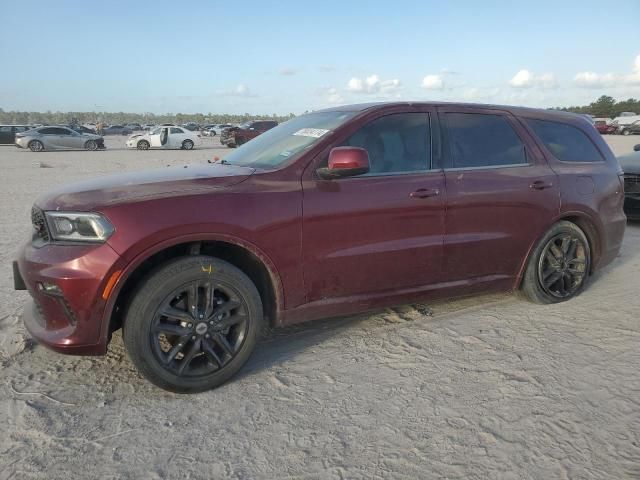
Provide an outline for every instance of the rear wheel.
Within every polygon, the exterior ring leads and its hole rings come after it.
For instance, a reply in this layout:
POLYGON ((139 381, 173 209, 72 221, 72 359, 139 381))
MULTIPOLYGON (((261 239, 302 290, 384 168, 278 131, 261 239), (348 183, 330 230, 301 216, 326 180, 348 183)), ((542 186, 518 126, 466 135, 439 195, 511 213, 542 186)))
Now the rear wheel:
POLYGON ((193 149, 194 145, 193 141, 192 141, 188 139, 182 142, 182 149, 189 150, 193 149))
POLYGON ((527 265, 522 286, 522 293, 530 300, 541 304, 555 303, 567 300, 576 296, 584 289, 591 267, 591 249, 587 238, 583 231, 574 223, 566 221, 561 221, 554 225, 542 239, 532 253, 527 265))
POLYGON ((140 150, 148 150, 150 147, 150 145, 148 141, 144 140, 141 140, 137 142, 137 149, 140 150))
POLYGON ((32 151, 35 152, 39 152, 44 150, 44 146, 43 146, 42 142, 41 142, 37 140, 33 140, 28 144, 28 148, 32 151))
POLYGON ((161 388, 180 393, 199 392, 217 387, 234 375, 248 359, 255 346, 263 322, 262 303, 256 287, 244 273, 229 263, 210 256, 192 256, 170 261, 145 280, 133 299, 127 312, 124 327, 124 343, 130 357, 143 376, 161 388))
POLYGON ((86 142, 84 147, 85 147, 86 150, 94 151, 97 150, 98 146, 97 142, 94 140, 90 140, 86 142))

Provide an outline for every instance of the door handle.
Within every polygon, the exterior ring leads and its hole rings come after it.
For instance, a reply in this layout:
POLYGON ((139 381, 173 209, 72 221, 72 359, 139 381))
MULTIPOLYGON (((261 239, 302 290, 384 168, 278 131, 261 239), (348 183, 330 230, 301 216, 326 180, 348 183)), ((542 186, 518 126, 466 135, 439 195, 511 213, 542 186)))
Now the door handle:
POLYGON ((412 198, 427 198, 437 196, 439 195, 439 190, 437 189, 426 189, 422 188, 417 190, 413 192, 408 195, 412 198))
POLYGON ((530 186, 531 189, 539 190, 543 190, 547 188, 551 188, 553 185, 553 183, 540 180, 536 181, 534 181, 530 186))

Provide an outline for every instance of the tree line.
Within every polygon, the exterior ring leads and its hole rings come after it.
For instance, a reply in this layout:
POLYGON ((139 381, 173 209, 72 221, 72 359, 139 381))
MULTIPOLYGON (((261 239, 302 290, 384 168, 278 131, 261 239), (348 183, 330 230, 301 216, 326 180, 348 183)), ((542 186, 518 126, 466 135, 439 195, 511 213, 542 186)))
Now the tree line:
POLYGON ((293 113, 283 116, 274 114, 270 115, 232 114, 196 113, 192 114, 176 113, 158 114, 146 113, 108 112, 62 112, 58 111, 54 112, 49 111, 43 112, 5 111, 0 108, 0 124, 47 124, 94 123, 101 122, 109 124, 125 124, 129 123, 152 124, 171 123, 180 124, 191 122, 202 124, 243 123, 255 119, 273 119, 281 122, 294 117, 293 113))
POLYGON ((555 108, 558 110, 591 115, 595 117, 614 118, 618 116, 623 112, 632 112, 640 114, 640 100, 638 100, 631 98, 627 100, 617 102, 613 97, 604 95, 593 102, 585 106, 573 106, 564 108, 555 108))
MULTIPOLYGON (((50 112, 3 111, 0 107, 0 124, 44 124, 95 123, 99 121, 109 124, 124 124, 129 123, 152 124, 170 123, 181 124, 188 122, 195 122, 199 124, 224 123, 243 123, 255 119, 272 119, 282 122, 294 117, 293 113, 284 116, 274 114, 270 115, 234 114, 195 113, 191 114, 177 113, 158 114, 148 113, 104 112, 50 112)), ((640 101, 632 98, 618 102, 613 97, 604 95, 588 105, 582 106, 558 107, 553 109, 558 110, 592 115, 596 117, 606 117, 613 118, 619 116, 623 112, 634 112, 640 114, 640 101)))

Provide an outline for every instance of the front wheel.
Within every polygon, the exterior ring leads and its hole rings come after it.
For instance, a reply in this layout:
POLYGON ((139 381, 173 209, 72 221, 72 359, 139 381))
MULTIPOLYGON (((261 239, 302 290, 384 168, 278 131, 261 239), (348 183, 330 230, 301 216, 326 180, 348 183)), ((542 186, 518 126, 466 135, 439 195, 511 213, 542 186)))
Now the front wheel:
POLYGON ((242 271, 225 261, 209 256, 189 256, 170 261, 142 282, 142 286, 134 297, 127 312, 124 325, 124 343, 130 358, 144 377, 159 387, 173 392, 188 393, 203 391, 220 386, 237 372, 248 359, 256 344, 263 321, 262 302, 256 287, 242 271))
POLYGON ((149 150, 150 146, 150 144, 148 141, 144 140, 141 140, 137 142, 137 146, 136 144, 138 150, 149 150))
POLYGON ((28 148, 33 152, 40 152, 44 150, 44 146, 43 146, 42 142, 41 142, 37 140, 33 140, 28 144, 28 148))
POLYGON ((627 129, 623 129, 621 133, 626 136, 630 135, 631 131, 627 129))
POLYGON ((98 146, 97 142, 93 140, 90 140, 86 142, 84 147, 85 147, 86 150, 93 151, 97 150, 98 146))
POLYGON ((193 141, 189 140, 184 140, 182 144, 182 149, 186 150, 190 150, 193 149, 194 145, 193 141))
POLYGON ((576 296, 584 289, 591 267, 591 249, 587 238, 583 231, 574 223, 567 221, 560 221, 548 231, 533 251, 528 261, 522 285, 522 293, 531 301, 543 304, 556 303, 568 300, 576 296))

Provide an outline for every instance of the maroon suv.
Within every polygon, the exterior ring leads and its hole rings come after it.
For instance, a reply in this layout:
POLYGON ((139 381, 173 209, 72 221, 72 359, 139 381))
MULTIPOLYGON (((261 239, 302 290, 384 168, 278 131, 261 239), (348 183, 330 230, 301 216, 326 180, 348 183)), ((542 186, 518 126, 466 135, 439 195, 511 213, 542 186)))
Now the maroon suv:
POLYGON ((112 333, 122 326, 126 350, 143 375, 160 387, 177 392, 194 392, 216 387, 236 373, 248 358, 264 325, 280 326, 319 318, 349 314, 433 298, 493 291, 520 290, 535 303, 567 301, 582 291, 589 275, 610 262, 619 252, 625 228, 623 184, 619 165, 605 142, 589 122, 578 115, 511 107, 424 103, 392 103, 334 108, 297 117, 261 135, 216 164, 175 167, 96 179, 56 189, 37 200, 32 210, 33 238, 23 247, 15 269, 16 288, 27 288, 34 300, 25 308, 24 321, 34 338, 58 352, 77 354, 105 354, 112 333))

